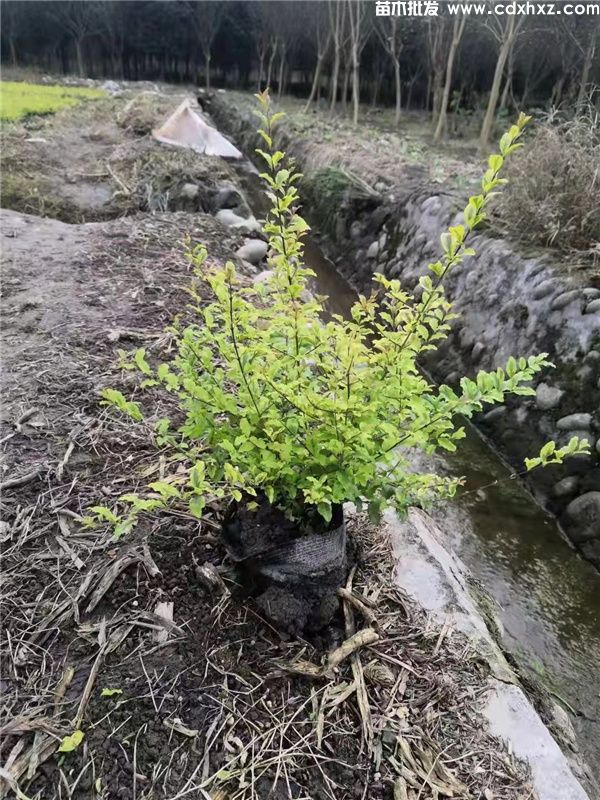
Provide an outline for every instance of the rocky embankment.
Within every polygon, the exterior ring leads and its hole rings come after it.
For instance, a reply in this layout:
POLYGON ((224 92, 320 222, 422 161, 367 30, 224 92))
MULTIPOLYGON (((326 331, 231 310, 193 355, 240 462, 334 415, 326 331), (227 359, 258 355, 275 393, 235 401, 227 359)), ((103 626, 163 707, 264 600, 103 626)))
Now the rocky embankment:
MULTIPOLYGON (((508 357, 547 352, 556 368, 543 374, 537 384, 535 398, 519 397, 478 416, 475 422, 517 470, 523 469, 523 458, 534 453, 550 438, 562 444, 575 434, 590 441, 591 455, 570 459, 566 465, 535 471, 526 478, 539 501, 557 516, 565 533, 585 557, 600 568, 600 281, 597 275, 587 281, 567 276, 559 257, 546 253, 525 254, 518 246, 482 231, 471 240, 477 253, 452 275, 445 286, 459 316, 450 336, 425 365, 437 381, 455 384, 461 376, 503 365, 508 357)), ((413 171, 402 185, 377 184, 372 195, 358 197, 350 191, 342 192, 335 203, 335 223, 326 225, 307 207, 306 214, 315 227, 327 227, 328 233, 322 244, 345 278, 358 290, 367 291, 374 271, 402 280, 408 288, 416 286, 420 276, 426 274, 428 262, 438 258, 440 233, 455 220, 467 197, 425 182, 413 171)), ((245 110, 239 110, 224 93, 216 96, 210 110, 222 129, 234 136, 250 154, 255 144, 255 119, 245 110)), ((305 185, 310 190, 311 173, 307 170, 305 185)), ((290 144, 284 129, 281 145, 290 144)))

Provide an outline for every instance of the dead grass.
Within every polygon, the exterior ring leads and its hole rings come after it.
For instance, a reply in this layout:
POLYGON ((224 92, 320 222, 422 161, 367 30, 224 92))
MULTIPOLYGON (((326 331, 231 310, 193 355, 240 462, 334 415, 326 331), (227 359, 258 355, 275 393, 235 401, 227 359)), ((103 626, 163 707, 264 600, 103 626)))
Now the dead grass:
POLYGON ((115 148, 107 162, 107 169, 116 188, 113 197, 116 206, 123 212, 140 210, 145 211, 188 210, 210 210, 210 201, 216 187, 224 182, 236 182, 235 172, 224 160, 215 156, 199 156, 192 151, 160 144, 150 137, 146 136, 136 141, 128 141, 115 148), (199 193, 194 197, 185 195, 182 191, 186 184, 197 187, 199 193))
POLYGON ((117 122, 123 128, 137 135, 142 136, 149 134, 157 125, 158 121, 167 114, 169 110, 174 110, 172 104, 165 96, 155 92, 148 91, 136 94, 122 109, 117 116, 117 122))
MULTIPOLYGON (((399 127, 393 126, 389 113, 363 108, 359 127, 354 127, 349 117, 340 111, 332 115, 324 106, 304 112, 304 103, 293 98, 274 99, 274 105, 286 113, 286 118, 279 130, 286 153, 297 158, 305 174, 310 175, 329 167, 344 169, 371 185, 382 184, 388 188, 395 184, 403 184, 408 176, 417 174, 423 182, 461 184, 477 175, 478 167, 474 149, 468 141, 454 142, 452 146, 436 147, 432 143, 428 124, 422 113, 411 112, 404 115, 399 127)), ((228 91, 227 100, 250 115, 255 107, 255 98, 249 93, 228 91)))
POLYGON ((533 133, 526 142, 524 147, 510 162, 507 174, 510 182, 499 199, 497 211, 501 224, 507 233, 529 243, 557 249, 566 252, 576 251, 600 262, 600 115, 591 107, 576 118, 564 119, 555 114, 533 128, 533 133))

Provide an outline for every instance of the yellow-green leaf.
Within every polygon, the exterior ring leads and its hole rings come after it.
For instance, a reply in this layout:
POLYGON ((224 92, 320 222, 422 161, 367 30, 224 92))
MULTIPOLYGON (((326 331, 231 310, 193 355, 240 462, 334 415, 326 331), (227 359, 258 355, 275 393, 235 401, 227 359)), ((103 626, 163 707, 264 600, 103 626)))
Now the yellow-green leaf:
POLYGON ((79 747, 84 738, 84 732, 78 729, 71 734, 64 737, 58 749, 58 752, 68 753, 73 751, 79 747))

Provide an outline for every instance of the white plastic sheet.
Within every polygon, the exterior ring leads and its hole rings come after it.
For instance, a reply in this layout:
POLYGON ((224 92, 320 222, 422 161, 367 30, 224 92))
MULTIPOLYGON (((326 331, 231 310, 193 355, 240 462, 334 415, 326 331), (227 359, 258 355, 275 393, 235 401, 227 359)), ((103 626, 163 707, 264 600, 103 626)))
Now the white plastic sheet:
POLYGON ((163 124, 160 128, 153 131, 154 138, 163 143, 188 148, 200 154, 213 155, 225 158, 242 158, 242 153, 212 126, 202 118, 201 114, 192 108, 189 100, 185 100, 163 124))

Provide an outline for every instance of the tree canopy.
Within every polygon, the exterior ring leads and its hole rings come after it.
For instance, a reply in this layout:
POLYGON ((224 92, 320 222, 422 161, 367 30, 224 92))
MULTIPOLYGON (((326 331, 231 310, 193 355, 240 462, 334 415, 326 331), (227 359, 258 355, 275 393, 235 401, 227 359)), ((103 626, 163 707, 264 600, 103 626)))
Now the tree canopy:
POLYGON ((594 92, 600 73, 600 15, 560 16, 468 16, 460 19, 441 12, 434 17, 376 16, 376 4, 367 0, 173 0, 109 0, 26 2, 2 0, 2 58, 5 63, 97 78, 186 82, 208 87, 270 88, 326 102, 333 108, 339 103, 358 113, 359 101, 395 105, 397 121, 406 108, 428 109, 432 114, 436 139, 445 134, 447 111, 483 111, 482 139, 489 137, 491 120, 500 109, 539 106, 576 107, 594 92))

